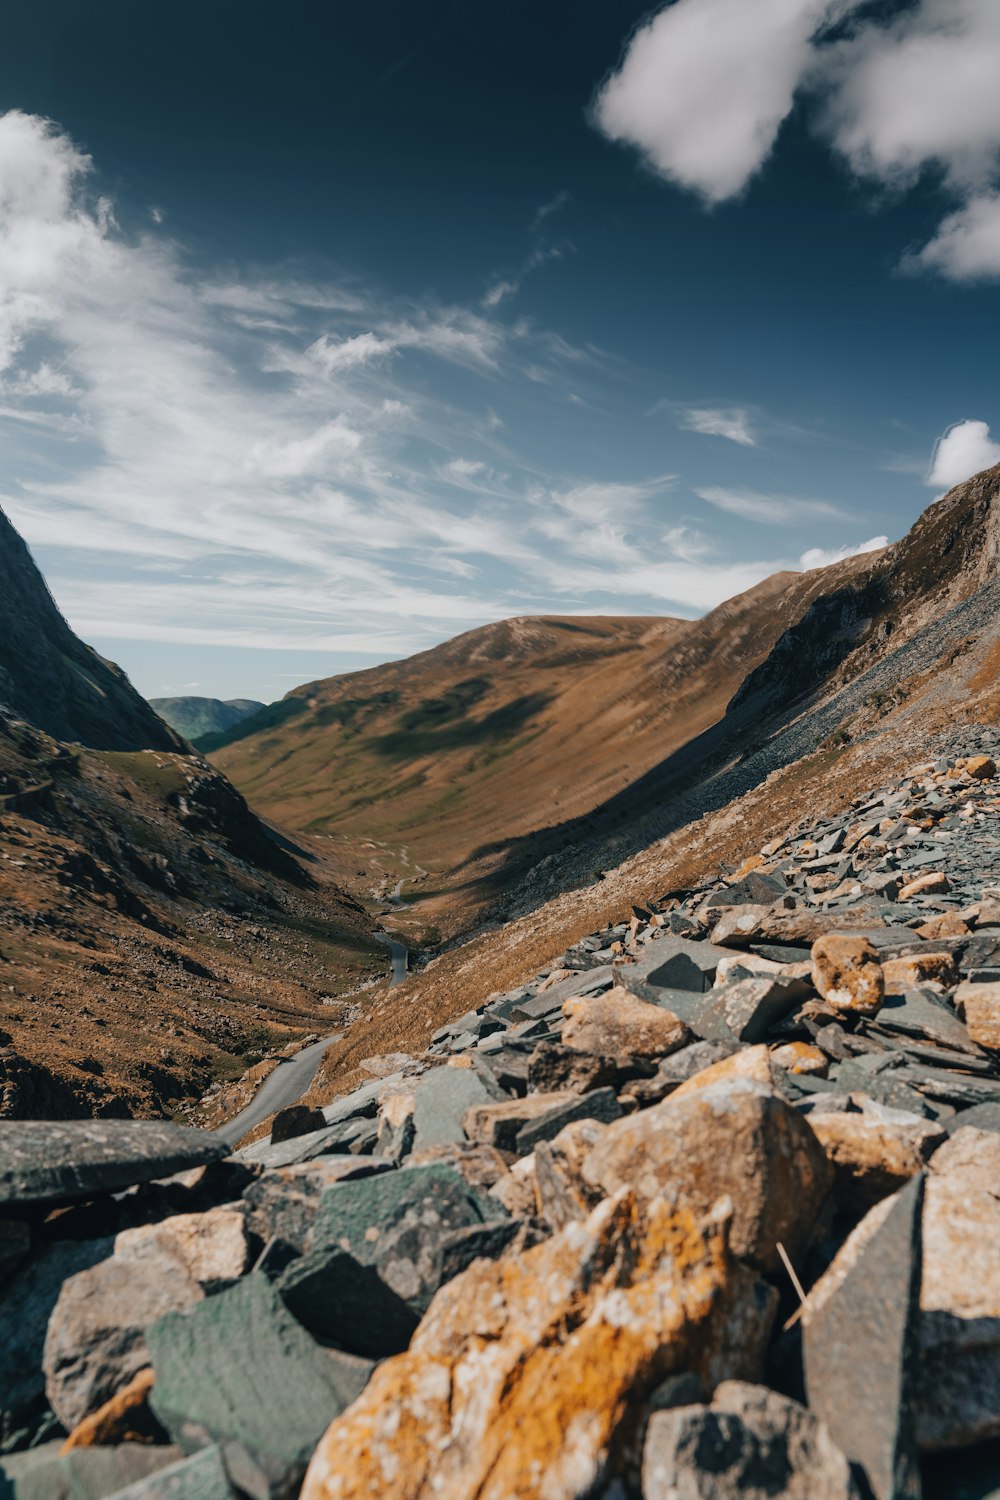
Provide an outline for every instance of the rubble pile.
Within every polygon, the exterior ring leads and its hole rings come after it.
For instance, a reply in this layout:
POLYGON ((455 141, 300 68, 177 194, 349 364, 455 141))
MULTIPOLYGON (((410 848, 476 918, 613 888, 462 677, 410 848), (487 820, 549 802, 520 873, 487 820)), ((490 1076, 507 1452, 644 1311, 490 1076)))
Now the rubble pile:
POLYGON ((368 1058, 364 1084, 319 1112, 298 1106, 276 1117, 271 1138, 233 1153, 219 1137, 170 1125, 112 1121, 0 1125, 0 1496, 135 1500, 376 1500, 540 1500, 640 1496, 653 1500, 928 1500, 1000 1494, 1000 781, 986 733, 857 800, 842 816, 788 831, 739 868, 636 906, 630 921, 583 939, 530 982, 441 1027, 424 1055, 368 1058))

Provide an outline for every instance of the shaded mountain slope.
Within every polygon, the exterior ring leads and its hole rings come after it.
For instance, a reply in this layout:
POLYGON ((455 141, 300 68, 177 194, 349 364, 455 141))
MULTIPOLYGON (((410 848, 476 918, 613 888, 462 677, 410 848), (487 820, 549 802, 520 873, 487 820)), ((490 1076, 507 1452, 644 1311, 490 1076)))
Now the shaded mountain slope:
POLYGON ((333 1029, 346 1008, 335 1000, 386 970, 385 952, 370 937, 371 918, 317 863, 270 833, 224 776, 195 755, 148 707, 120 673, 76 640, 54 605, 22 542, 4 520, 0 532, 0 608, 4 673, 0 704, 0 1118, 162 1114, 198 1097, 212 1081, 237 1076, 269 1051, 333 1029), (66 740, 48 730, 58 724, 66 740))
POLYGON ((0 704, 16 716, 23 717, 57 738, 98 748, 181 750, 178 737, 134 690, 121 669, 99 656, 74 635, 58 610, 23 541, 0 510, 0 704))
POLYGON ((266 705, 259 701, 246 699, 219 700, 215 698, 195 696, 180 696, 149 699, 150 706, 168 725, 192 743, 206 736, 222 734, 249 717, 261 711, 266 705))

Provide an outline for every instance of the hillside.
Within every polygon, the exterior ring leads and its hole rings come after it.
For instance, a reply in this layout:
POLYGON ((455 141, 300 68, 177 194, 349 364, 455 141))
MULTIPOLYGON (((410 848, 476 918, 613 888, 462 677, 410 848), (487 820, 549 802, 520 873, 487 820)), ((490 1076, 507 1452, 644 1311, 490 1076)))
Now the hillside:
POLYGON ((167 724, 192 743, 206 736, 223 734, 244 720, 265 708, 264 704, 256 700, 242 699, 223 700, 196 696, 181 696, 149 699, 150 705, 167 724))
POLYGON ((517 619, 480 628, 407 660, 302 686, 220 740, 203 742, 206 753, 271 820, 300 833, 334 840, 353 876, 363 871, 375 889, 387 892, 402 879, 402 895, 421 898, 419 926, 455 932, 475 921, 509 873, 509 856, 564 824, 584 820, 677 749, 720 719, 741 682, 816 597, 850 579, 861 564, 855 559, 807 574, 779 573, 699 620, 618 617, 517 619))
POLYGON ((337 999, 385 971, 385 952, 370 938, 371 920, 354 900, 330 882, 320 863, 275 840, 224 776, 195 755, 145 704, 120 670, 79 642, 62 619, 23 543, 0 517, 0 649, 3 663, 0 726, 0 1118, 163 1114, 199 1097, 213 1081, 237 1077, 269 1052, 333 1029, 346 1007, 337 999))

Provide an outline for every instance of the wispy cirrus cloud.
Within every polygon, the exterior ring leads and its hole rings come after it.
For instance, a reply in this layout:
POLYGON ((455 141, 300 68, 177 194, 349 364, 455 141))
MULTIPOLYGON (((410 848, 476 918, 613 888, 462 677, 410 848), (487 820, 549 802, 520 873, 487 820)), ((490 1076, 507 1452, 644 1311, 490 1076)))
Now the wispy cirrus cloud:
POLYGON ((740 407, 717 408, 713 407, 689 407, 682 410, 677 423, 682 429, 705 435, 722 437, 741 446, 752 447, 757 446, 757 438, 749 411, 740 407))
POLYGON ((844 519, 847 513, 837 506, 825 501, 762 493, 746 489, 707 486, 694 489, 699 498, 718 509, 743 519, 769 525, 781 525, 805 519, 820 520, 844 519))

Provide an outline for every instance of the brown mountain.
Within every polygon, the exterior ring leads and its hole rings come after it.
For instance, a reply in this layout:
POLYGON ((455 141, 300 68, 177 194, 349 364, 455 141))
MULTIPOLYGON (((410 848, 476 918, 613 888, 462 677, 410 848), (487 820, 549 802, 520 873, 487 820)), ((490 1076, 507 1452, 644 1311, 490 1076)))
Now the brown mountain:
POLYGON ((62 619, 19 536, 0 519, 0 1118, 102 1114, 159 1114, 199 1095, 214 1080, 236 1077, 270 1050, 332 1028, 344 1008, 335 999, 385 968, 385 954, 370 937, 371 919, 346 893, 331 885, 319 863, 274 838, 224 776, 197 756, 145 705, 122 672, 79 642, 62 619))

